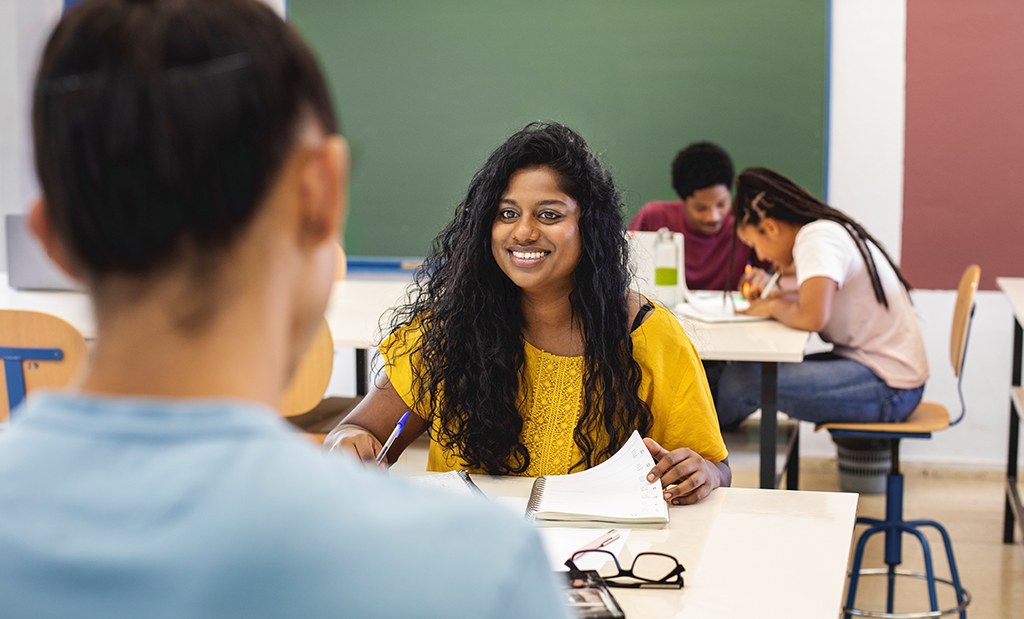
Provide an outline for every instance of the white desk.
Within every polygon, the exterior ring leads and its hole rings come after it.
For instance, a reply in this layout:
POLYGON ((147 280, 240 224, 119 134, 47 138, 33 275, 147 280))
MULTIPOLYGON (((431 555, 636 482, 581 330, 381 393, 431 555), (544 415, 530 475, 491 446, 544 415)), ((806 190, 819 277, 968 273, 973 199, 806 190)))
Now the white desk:
POLYGON ((1010 425, 1009 429, 1007 473, 1005 493, 1003 542, 1014 543, 1014 524, 1015 520, 1024 537, 1024 510, 1017 478, 1020 422, 1024 400, 1024 391, 1021 387, 1022 379, 1022 354, 1024 347, 1024 278, 997 278, 997 284, 1009 299, 1015 318, 1013 329, 1014 337, 1011 377, 1010 425))
POLYGON ((363 349, 375 347, 380 342, 381 326, 386 330, 391 308, 406 302, 406 290, 412 280, 404 278, 384 279, 371 279, 351 278, 335 283, 325 314, 336 346, 363 349), (380 322, 382 316, 386 322, 382 326, 380 322))
MULTIPOLYGON (((773 320, 729 323, 706 323, 686 318, 680 318, 685 330, 697 348, 703 360, 762 362, 760 440, 759 459, 760 463, 759 482, 761 488, 776 488, 779 477, 775 469, 777 418, 778 362, 798 363, 803 361, 810 336, 809 332, 791 328, 773 320)), ((799 433, 798 428, 789 440, 785 462, 786 488, 796 490, 799 484, 799 433)))
MULTIPOLYGON (((664 529, 633 529, 620 556, 628 560, 641 551, 660 551, 676 556, 685 568, 683 590, 647 590, 611 589, 628 618, 718 618, 783 617, 790 619, 836 617, 840 611, 857 503, 857 494, 719 488, 698 505, 670 507, 670 526, 664 529)), ((529 478, 494 478, 474 474, 473 479, 488 496, 527 497, 533 480, 529 478)))

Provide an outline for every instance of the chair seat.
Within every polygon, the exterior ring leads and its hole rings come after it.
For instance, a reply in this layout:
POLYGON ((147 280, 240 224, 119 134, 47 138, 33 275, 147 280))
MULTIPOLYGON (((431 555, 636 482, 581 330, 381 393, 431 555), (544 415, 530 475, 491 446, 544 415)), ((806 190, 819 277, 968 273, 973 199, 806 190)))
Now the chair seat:
POLYGON ((816 425, 816 430, 846 430, 860 432, 871 432, 883 434, 920 434, 925 435, 948 428, 950 424, 950 418, 948 410, 943 405, 932 402, 922 402, 918 406, 904 422, 851 423, 828 423, 816 425))

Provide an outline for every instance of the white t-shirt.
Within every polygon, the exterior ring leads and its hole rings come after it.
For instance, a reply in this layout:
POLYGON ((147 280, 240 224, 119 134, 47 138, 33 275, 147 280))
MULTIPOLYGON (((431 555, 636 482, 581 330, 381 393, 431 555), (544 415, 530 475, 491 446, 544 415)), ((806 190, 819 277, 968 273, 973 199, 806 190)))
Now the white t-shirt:
POLYGON ((833 343, 835 354, 863 363, 892 388, 917 388, 928 379, 928 364, 922 336, 909 296, 881 251, 874 244, 868 243, 888 302, 888 308, 876 300, 866 265, 852 237, 842 224, 828 220, 818 220, 804 225, 797 233, 793 252, 798 285, 813 277, 827 277, 838 284, 829 321, 820 333, 823 340, 833 343))

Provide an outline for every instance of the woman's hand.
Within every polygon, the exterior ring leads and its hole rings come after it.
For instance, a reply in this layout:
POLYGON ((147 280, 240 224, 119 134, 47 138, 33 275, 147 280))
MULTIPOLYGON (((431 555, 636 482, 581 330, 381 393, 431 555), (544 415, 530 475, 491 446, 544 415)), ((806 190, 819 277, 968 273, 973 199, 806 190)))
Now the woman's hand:
POLYGON ((348 452, 353 454, 364 463, 369 463, 386 470, 389 464, 386 459, 377 466, 376 458, 382 447, 378 439, 370 432, 360 426, 342 424, 333 429, 324 440, 323 447, 330 452, 348 452))
POLYGON ((707 497, 714 489, 731 484, 731 473, 727 461, 716 463, 706 460, 699 454, 687 447, 668 451, 651 438, 644 438, 644 442, 656 462, 655 466, 646 477, 650 482, 660 478, 664 489, 664 500, 676 505, 697 503, 707 497))

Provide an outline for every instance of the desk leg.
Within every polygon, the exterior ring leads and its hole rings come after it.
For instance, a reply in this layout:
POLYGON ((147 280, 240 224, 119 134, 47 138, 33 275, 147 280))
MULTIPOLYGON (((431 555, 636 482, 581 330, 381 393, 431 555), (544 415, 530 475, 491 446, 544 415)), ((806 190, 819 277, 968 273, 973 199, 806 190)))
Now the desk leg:
POLYGON ((775 475, 776 454, 777 414, 778 362, 762 362, 761 396, 760 453, 760 488, 765 489, 772 489, 776 487, 775 475))
MULTIPOLYGON (((1017 485, 1020 415, 1021 411, 1017 411, 1011 398, 1010 409, 1010 421, 1008 445, 1007 482, 1004 503, 1004 529, 1003 542, 1009 544, 1014 543, 1014 520, 1024 530, 1024 523, 1020 520, 1024 516, 1017 485)), ((1016 387, 1021 385, 1022 371, 1022 349, 1024 349, 1024 331, 1020 322, 1014 320, 1014 337, 1011 379, 1012 386, 1016 387)))
POLYGON ((365 396, 368 391, 367 351, 366 349, 356 348, 355 353, 356 391, 356 396, 365 396))
POLYGON ((786 489, 791 490, 799 490, 799 455, 800 427, 798 423, 794 429, 794 434, 788 444, 785 469, 786 473, 786 489))

